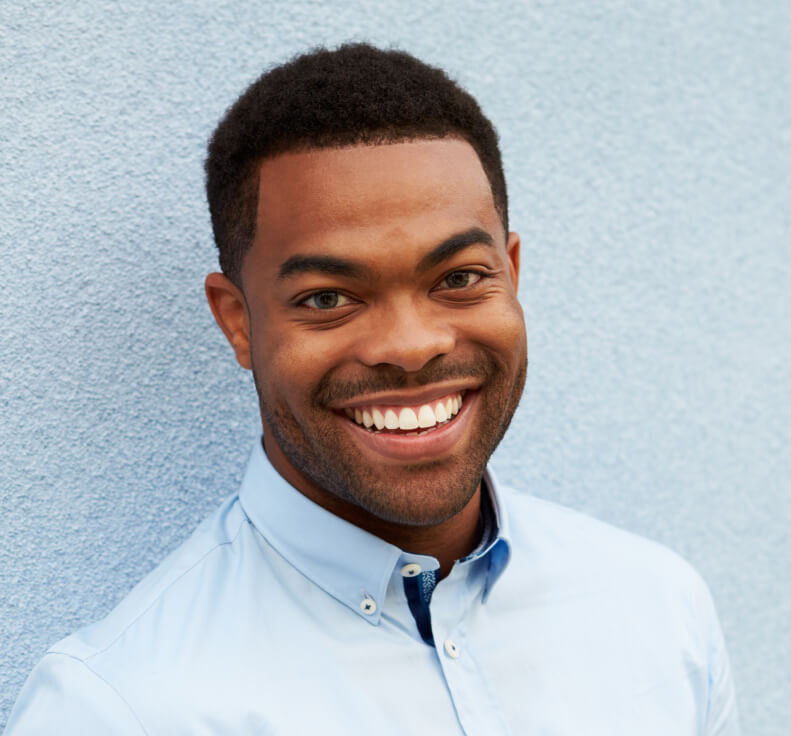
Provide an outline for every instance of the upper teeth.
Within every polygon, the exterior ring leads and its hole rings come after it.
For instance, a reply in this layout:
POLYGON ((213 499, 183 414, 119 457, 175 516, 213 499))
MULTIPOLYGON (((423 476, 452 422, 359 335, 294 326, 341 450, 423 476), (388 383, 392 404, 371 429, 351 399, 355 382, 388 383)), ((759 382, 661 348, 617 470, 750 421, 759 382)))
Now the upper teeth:
POLYGON ((373 426, 378 430, 389 429, 414 430, 420 428, 429 428, 448 420, 457 414, 462 404, 462 393, 457 393, 419 406, 408 407, 388 406, 367 406, 363 408, 345 408, 345 413, 358 424, 369 428, 373 426))

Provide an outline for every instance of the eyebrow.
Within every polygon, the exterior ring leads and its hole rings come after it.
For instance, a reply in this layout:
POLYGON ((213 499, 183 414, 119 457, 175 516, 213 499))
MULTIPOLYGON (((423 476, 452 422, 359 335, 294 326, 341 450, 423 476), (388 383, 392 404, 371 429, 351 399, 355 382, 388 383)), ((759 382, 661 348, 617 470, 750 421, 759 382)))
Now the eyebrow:
POLYGON ((474 245, 483 245, 494 247, 496 242, 489 233, 479 228, 472 228, 466 231, 454 235, 444 241, 422 258, 417 268, 418 272, 422 272, 432 268, 447 260, 460 251, 474 245))
MULTIPOLYGON (((290 257, 281 264, 278 273, 278 280, 305 273, 314 273, 351 278, 360 278, 371 273, 371 268, 356 261, 333 256, 323 255, 299 254, 290 257)), ((422 257, 417 267, 417 272, 423 272, 436 266, 462 250, 473 245, 483 245, 494 247, 495 243, 491 235, 480 228, 473 228, 451 236, 422 257)))
POLYGON ((278 280, 304 273, 316 273, 335 276, 342 276, 352 278, 358 278, 369 272, 368 268, 354 261, 337 257, 322 255, 293 255, 281 264, 278 273, 278 280))

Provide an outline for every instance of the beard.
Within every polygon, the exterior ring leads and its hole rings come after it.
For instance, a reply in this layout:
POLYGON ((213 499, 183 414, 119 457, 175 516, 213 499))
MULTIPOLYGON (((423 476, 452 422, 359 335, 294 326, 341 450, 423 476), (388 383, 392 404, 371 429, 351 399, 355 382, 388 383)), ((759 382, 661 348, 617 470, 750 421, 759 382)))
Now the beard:
POLYGON ((438 356, 413 375, 393 366, 374 367, 348 380, 331 371, 323 377, 312 391, 303 411, 297 414, 284 400, 278 401, 266 384, 265 377, 253 371, 262 417, 286 459, 309 483, 386 521, 411 526, 429 526, 445 521, 461 511, 474 495, 490 457, 506 432, 520 399, 526 378, 527 360, 524 354, 515 367, 503 364, 487 351, 465 360, 438 356), (479 383, 476 414, 463 445, 452 454, 441 458, 396 466, 370 462, 347 433, 338 429, 337 421, 351 421, 328 407, 331 402, 350 402, 361 396, 471 377, 479 383))

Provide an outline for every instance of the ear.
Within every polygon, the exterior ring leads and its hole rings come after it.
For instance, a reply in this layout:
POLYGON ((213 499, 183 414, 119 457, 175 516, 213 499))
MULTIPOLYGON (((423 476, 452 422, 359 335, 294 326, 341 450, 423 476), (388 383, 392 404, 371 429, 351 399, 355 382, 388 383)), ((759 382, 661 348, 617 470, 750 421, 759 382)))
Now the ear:
POLYGON ((515 292, 518 292, 519 271, 520 261, 520 237, 518 233, 509 231, 506 246, 508 261, 510 278, 515 292))
POLYGON ((223 274, 214 272, 207 275, 205 282, 205 292, 214 317, 216 321, 234 350, 238 363, 244 368, 250 371, 252 364, 250 354, 250 329, 248 311, 245 298, 241 290, 223 274))

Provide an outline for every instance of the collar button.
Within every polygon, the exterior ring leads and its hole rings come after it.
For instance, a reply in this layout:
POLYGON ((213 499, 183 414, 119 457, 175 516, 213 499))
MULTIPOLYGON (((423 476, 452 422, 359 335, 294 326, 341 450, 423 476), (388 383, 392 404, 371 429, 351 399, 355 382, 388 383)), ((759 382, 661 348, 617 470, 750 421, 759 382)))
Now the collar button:
POLYGON ((421 573, 422 569, 420 565, 416 563, 405 564, 401 569, 401 573, 403 577, 415 577, 421 573))

